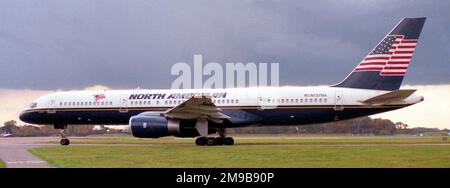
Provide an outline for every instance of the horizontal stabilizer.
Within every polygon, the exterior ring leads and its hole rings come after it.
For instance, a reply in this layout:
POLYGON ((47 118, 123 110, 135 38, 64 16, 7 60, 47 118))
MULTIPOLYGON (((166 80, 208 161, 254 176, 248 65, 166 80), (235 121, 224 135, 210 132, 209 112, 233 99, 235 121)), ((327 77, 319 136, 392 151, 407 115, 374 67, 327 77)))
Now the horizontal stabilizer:
POLYGON ((410 90, 398 90, 390 92, 380 95, 373 97, 361 102, 368 104, 386 104, 398 101, 405 99, 414 93, 417 90, 412 89, 410 90))

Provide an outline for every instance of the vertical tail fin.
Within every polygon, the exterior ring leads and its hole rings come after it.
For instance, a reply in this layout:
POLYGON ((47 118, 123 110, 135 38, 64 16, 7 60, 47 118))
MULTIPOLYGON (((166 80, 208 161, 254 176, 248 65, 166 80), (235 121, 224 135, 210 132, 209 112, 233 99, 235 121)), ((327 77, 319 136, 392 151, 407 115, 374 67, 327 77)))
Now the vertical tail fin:
POLYGON ((384 90, 395 90, 399 89, 410 62, 420 34, 426 18, 404 18, 398 23, 390 33, 383 38, 383 39, 358 65, 343 81, 338 84, 334 85, 334 87, 341 87, 365 89, 384 90))

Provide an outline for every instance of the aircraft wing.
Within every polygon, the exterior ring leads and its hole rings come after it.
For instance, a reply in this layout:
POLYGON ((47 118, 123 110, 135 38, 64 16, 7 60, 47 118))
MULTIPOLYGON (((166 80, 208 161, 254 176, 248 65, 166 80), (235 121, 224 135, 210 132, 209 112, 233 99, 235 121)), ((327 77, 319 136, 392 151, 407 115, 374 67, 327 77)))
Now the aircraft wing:
POLYGON ((181 119, 207 119, 217 123, 222 123, 224 119, 229 119, 230 117, 222 113, 222 110, 212 103, 211 97, 207 96, 194 96, 188 100, 164 112, 163 114, 165 117, 181 119))
POLYGON ((373 97, 364 101, 362 101, 363 103, 375 105, 378 104, 386 104, 403 100, 404 99, 405 99, 414 93, 417 90, 396 90, 391 92, 390 92, 380 95, 373 97))

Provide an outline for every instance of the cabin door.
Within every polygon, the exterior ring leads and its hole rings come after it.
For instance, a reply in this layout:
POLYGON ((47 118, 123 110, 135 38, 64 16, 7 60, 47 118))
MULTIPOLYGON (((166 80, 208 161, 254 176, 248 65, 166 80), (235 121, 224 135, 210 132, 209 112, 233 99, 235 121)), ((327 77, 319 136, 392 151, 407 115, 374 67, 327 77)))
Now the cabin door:
POLYGON ((129 101, 128 99, 128 95, 122 95, 120 99, 120 105, 119 112, 123 113, 127 113, 128 111, 128 105, 129 101))
POLYGON ((343 91, 336 91, 335 94, 335 101, 334 110, 337 111, 342 111, 344 109, 343 104, 344 99, 343 96, 343 91))
POLYGON ((56 113, 55 106, 56 108, 56 96, 55 96, 51 98, 48 104, 48 108, 47 113, 52 114, 56 113))

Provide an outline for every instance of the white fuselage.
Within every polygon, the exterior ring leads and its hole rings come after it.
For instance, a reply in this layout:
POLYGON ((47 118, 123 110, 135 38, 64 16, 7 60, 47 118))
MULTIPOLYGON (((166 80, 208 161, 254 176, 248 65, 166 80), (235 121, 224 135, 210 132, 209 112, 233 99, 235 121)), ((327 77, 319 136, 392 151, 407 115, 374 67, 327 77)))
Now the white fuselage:
MULTIPOLYGON (((268 87, 246 88, 218 89, 182 89, 160 90, 148 90, 144 89, 126 90, 84 91, 71 91, 54 93, 38 98, 25 112, 31 111, 56 115, 61 115, 67 112, 90 113, 98 111, 113 111, 119 114, 131 114, 128 116, 137 115, 129 111, 136 111, 140 112, 151 111, 164 111, 175 107, 195 95, 203 95, 211 97, 213 103, 219 108, 226 110, 251 110, 268 111, 273 112, 279 110, 292 109, 290 110, 313 109, 333 109, 336 111, 342 111, 347 108, 377 108, 386 106, 386 104, 379 106, 368 105, 361 102, 371 98, 389 92, 389 91, 358 89, 331 87, 324 86, 322 87, 268 87)), ((110 118, 112 122, 104 121, 99 122, 93 121, 97 118, 86 115, 79 115, 79 123, 75 120, 71 120, 69 124, 94 124, 98 123, 105 124, 126 124, 123 120, 120 122, 114 122, 114 118, 110 118)), ((412 95, 403 100, 392 103, 388 104, 403 107, 420 102, 423 97, 412 95)), ((45 121, 40 122, 27 121, 31 123, 44 124, 54 124, 50 118, 45 121)))

